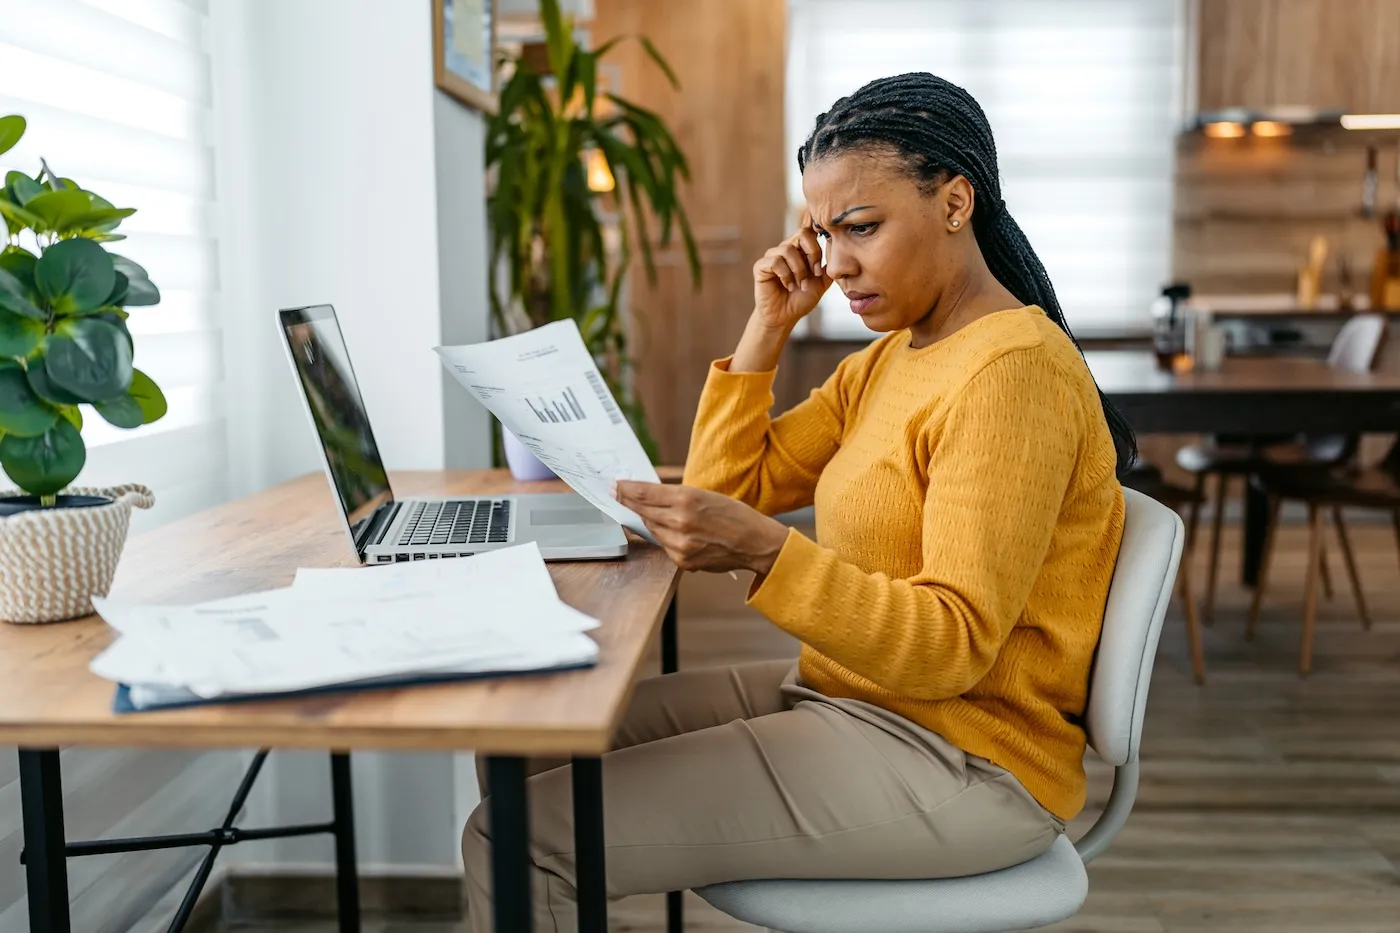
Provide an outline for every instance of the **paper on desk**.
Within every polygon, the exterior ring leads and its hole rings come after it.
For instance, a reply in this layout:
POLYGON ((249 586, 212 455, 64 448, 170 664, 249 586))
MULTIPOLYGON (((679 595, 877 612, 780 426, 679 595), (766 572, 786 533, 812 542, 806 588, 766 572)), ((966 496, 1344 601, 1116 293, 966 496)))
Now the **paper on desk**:
POLYGON ((612 483, 622 478, 656 483, 660 480, 589 354, 573 320, 555 322, 518 335, 475 345, 434 348, 446 367, 458 381, 546 465, 588 501, 630 530, 652 539, 638 515, 617 502, 611 495, 612 483))
POLYGON ((458 600, 473 612, 503 613, 520 619, 520 624, 527 624, 530 616, 521 617, 522 604, 547 604, 551 620, 573 617, 580 631, 597 627, 598 621, 557 601, 557 591, 537 545, 534 541, 465 558, 427 560, 354 568, 299 568, 292 586, 297 593, 323 593, 328 595, 375 594, 382 595, 432 592, 447 600, 458 600))
POLYGON ((480 672, 528 670, 587 663, 596 658, 597 645, 581 632, 595 622, 549 595, 518 600, 493 612, 481 603, 440 589, 388 593, 364 591, 334 596, 312 589, 284 589, 189 607, 127 605, 95 598, 95 610, 123 636, 93 661, 90 668, 99 675, 123 683, 184 688, 201 697, 288 691, 430 672, 480 672))

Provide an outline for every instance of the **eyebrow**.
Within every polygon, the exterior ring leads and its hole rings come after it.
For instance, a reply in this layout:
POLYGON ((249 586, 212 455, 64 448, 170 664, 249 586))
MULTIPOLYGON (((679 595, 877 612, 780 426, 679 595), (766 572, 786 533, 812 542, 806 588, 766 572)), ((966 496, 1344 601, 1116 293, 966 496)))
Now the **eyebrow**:
POLYGON ((874 205, 863 205, 850 208, 837 216, 831 221, 831 225, 835 225, 840 223, 851 214, 863 210, 875 207, 874 205))

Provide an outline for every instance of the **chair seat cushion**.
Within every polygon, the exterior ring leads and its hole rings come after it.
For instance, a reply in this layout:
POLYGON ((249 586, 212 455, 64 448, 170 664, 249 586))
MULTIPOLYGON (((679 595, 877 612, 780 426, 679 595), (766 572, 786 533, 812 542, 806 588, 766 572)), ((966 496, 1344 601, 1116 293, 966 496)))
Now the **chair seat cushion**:
POLYGON ((930 880, 772 880, 731 882, 697 889, 696 893, 718 909, 738 919, 784 933, 1006 933, 1053 924, 1077 914, 1088 893, 1086 868, 1070 841, 1062 834, 1045 853, 1030 861, 1000 871, 961 878, 930 880))

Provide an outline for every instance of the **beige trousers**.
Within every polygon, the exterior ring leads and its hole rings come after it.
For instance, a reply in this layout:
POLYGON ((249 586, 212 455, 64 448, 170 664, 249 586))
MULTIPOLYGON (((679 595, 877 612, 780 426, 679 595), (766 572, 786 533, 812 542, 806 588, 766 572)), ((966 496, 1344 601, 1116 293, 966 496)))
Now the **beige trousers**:
MULTIPOLYGON (((611 752, 602 757, 607 890, 610 898, 693 888, 714 883, 755 878, 934 878, 981 873, 1020 863, 1045 851, 1064 828, 1007 771, 963 752, 934 733, 868 703, 827 698, 799 684, 790 660, 681 672, 640 683, 611 752)), ((535 931, 547 933, 577 930, 570 768, 557 762, 538 762, 528 782, 535 931)), ((462 835, 470 917, 474 933, 491 932, 490 818, 484 803, 471 816, 462 835)))

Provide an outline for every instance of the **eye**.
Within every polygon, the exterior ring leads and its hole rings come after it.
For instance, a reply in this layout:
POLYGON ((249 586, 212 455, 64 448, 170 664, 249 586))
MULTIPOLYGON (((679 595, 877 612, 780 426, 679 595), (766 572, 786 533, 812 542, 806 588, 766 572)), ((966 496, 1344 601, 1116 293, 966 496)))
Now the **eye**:
POLYGON ((871 235, 879 225, 873 221, 868 223, 854 224, 849 227, 851 234, 857 237, 863 237, 871 235))
POLYGON ((830 233, 826 230, 821 228, 815 228, 815 233, 819 239, 825 239, 829 240, 831 237, 830 233))

